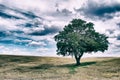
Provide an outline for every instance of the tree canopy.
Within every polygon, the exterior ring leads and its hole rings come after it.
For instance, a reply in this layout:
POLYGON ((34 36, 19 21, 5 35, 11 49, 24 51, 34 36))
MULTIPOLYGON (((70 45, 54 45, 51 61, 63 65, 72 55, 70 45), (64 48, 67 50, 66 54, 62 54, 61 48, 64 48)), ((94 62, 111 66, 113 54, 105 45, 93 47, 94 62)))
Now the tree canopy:
POLYGON ((75 58, 78 66, 80 63, 80 59, 84 53, 96 52, 99 51, 103 52, 108 49, 108 43, 109 43, 107 39, 108 37, 106 35, 98 33, 99 32, 96 32, 93 26, 94 26, 94 24, 90 22, 87 22, 81 19, 73 19, 69 24, 64 27, 63 31, 61 31, 54 37, 56 42, 57 42, 57 54, 60 55, 66 56, 68 55, 75 56, 75 58))

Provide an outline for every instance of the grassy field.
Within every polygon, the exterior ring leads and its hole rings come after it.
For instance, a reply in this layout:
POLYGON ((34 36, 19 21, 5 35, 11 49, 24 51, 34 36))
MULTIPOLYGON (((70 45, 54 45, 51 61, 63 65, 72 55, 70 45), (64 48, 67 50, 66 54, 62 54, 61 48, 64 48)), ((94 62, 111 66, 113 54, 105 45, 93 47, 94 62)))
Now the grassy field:
POLYGON ((0 80, 120 80, 120 58, 86 58, 82 59, 82 63, 81 66, 74 66, 75 60, 71 58, 64 58, 46 57, 34 57, 16 56, 5 56, 1 55, 0 58, 0 80))

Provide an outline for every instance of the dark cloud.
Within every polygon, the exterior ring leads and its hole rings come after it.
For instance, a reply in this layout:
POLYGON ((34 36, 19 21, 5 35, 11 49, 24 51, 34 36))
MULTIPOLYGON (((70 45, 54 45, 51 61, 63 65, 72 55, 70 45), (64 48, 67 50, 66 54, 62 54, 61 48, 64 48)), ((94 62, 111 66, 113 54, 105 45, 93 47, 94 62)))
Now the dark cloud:
POLYGON ((60 11, 57 9, 58 14, 62 16, 69 16, 73 13, 72 12, 66 9, 63 9, 60 11))
POLYGON ((23 31, 18 30, 14 31, 15 30, 12 31, 0 31, 0 43, 5 44, 9 44, 20 45, 24 45, 24 46, 28 44, 30 40, 31 41, 32 40, 23 36, 25 35, 23 31), (23 35, 21 38, 20 35, 23 34, 23 35), (16 36, 16 34, 17 34, 17 35, 16 36))
MULTIPOLYGON (((118 35, 117 38, 117 40, 120 40, 120 35, 118 35)), ((119 27, 120 29, 120 23, 117 23, 117 24, 119 27)))
POLYGON ((118 35, 117 38, 117 40, 120 40, 120 35, 118 35))
POLYGON ((5 5, 1 4, 0 5, 0 10, 3 9, 7 8, 6 7, 5 5))
POLYGON ((24 40, 30 40, 26 38, 23 38, 23 37, 18 37, 13 34, 21 34, 22 33, 21 31, 9 31, 9 32, 6 32, 6 31, 0 31, 0 43, 2 43, 2 44, 15 44, 15 45, 25 45, 29 43, 25 41, 24 40), (16 39, 18 40, 16 41, 16 39), (23 41, 22 41, 23 40, 23 41))
POLYGON ((51 16, 60 18, 59 17, 61 18, 64 17, 64 18, 73 16, 72 15, 72 12, 67 9, 65 9, 59 10, 57 7, 56 12, 51 13, 50 12, 51 16))
POLYGON ((0 31, 0 38, 3 38, 9 36, 11 34, 9 34, 5 31, 0 31))
POLYGON ((108 29, 105 31, 110 33, 108 34, 114 34, 115 30, 113 29, 108 29))
POLYGON ((19 45, 26 46, 30 43, 29 42, 22 40, 24 41, 21 40, 19 41, 14 41, 14 43, 12 44, 19 45))
MULTIPOLYGON (((114 45, 118 48, 120 48, 120 45, 114 45)), ((120 51, 119 50, 119 52, 120 52, 120 51)))
POLYGON ((20 40, 32 40, 29 38, 25 37, 21 37, 17 36, 16 38, 20 40))
POLYGON ((23 26, 28 27, 33 27, 34 25, 30 23, 27 23, 23 26))
POLYGON ((20 17, 9 14, 9 12, 5 12, 5 10, 12 10, 12 9, 2 4, 0 4, 0 17, 5 18, 20 19, 23 19, 20 17))
POLYGON ((30 43, 28 41, 20 40, 7 39, 2 39, 4 40, 0 40, 0 43, 4 44, 8 44, 6 45, 10 44, 14 45, 12 44, 17 45, 25 46, 30 43))
POLYGON ((12 10, 12 9, 2 4, 0 4, 0 11, 8 10, 12 10))
POLYGON ((21 30, 16 30, 18 31, 10 31, 11 34, 18 33, 16 34, 21 34, 25 32, 21 30))
MULTIPOLYGON (((56 8, 56 12, 54 14, 56 14, 58 16, 68 16, 72 14, 72 12, 65 8, 61 10, 59 9, 60 5, 59 7, 60 4, 56 3, 55 6, 56 8)), ((53 16, 54 16, 55 15, 53 15, 53 16)))
POLYGON ((60 31, 60 29, 56 27, 52 26, 53 27, 44 27, 44 30, 39 31, 35 31, 29 34, 31 35, 40 36, 45 35, 58 33, 56 32, 60 31))
POLYGON ((38 16, 33 12, 28 10, 28 11, 21 9, 17 9, 19 8, 15 9, 11 9, 15 12, 21 14, 26 17, 32 19, 36 18, 43 19, 42 17, 38 16))
POLYGON ((27 23, 15 25, 21 27, 25 27, 32 28, 34 25, 31 23, 27 22, 27 23))
POLYGON ((18 16, 12 15, 10 15, 8 11, 6 14, 5 10, 12 11, 16 13, 17 14, 18 13, 26 17, 32 19, 37 18, 44 19, 40 17, 35 14, 33 13, 35 12, 27 11, 20 9, 16 8, 18 9, 11 8, 8 6, 1 4, 0 5, 0 16, 4 18, 8 18, 19 19, 24 19, 18 16))
POLYGON ((44 24, 42 22, 43 20, 40 21, 36 19, 37 20, 33 20, 26 22, 27 23, 16 25, 19 26, 31 28, 34 27, 39 27, 39 26, 44 24))
POLYGON ((17 9, 19 10, 14 10, 14 11, 23 15, 28 18, 32 19, 37 18, 41 18, 37 16, 32 12, 30 11, 26 11, 24 12, 23 10, 17 9))
POLYGON ((2 31, 0 31, 0 37, 5 37, 6 35, 6 33, 2 31))
POLYGON ((13 40, 0 40, 0 43, 5 44, 13 44, 14 43, 13 40))
POLYGON ((120 12, 120 4, 115 3, 117 4, 115 4, 107 5, 107 3, 105 4, 99 4, 93 1, 88 1, 87 6, 83 6, 83 7, 79 9, 75 9, 75 11, 82 13, 87 17, 92 18, 97 18, 106 19, 110 19, 114 17, 114 13, 119 12, 120 12))
POLYGON ((8 18, 17 19, 22 19, 22 18, 12 15, 11 15, 7 13, 1 12, 0 10, 0 17, 4 18, 8 18))
POLYGON ((119 27, 120 29, 120 23, 117 23, 117 24, 119 27))

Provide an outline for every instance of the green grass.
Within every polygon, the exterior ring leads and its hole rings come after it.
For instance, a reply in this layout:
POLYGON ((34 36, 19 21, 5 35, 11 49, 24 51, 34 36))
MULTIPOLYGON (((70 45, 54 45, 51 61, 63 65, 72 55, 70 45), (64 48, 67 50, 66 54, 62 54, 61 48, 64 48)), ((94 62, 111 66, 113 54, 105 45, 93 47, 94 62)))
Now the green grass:
POLYGON ((22 56, 7 56, 1 55, 0 58, 0 80, 119 80, 120 78, 120 58, 86 58, 81 60, 81 65, 79 66, 75 66, 75 60, 71 58, 66 58, 48 57, 40 57, 22 56))

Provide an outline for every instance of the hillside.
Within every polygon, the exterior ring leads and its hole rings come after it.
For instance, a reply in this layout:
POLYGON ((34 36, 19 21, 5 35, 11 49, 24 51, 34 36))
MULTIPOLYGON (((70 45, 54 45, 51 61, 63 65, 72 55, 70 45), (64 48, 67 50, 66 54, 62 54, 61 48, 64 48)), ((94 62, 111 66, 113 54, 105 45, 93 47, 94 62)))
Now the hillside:
POLYGON ((42 57, 18 56, 5 56, 1 55, 0 58, 0 80, 119 80, 120 78, 120 58, 86 58, 82 59, 82 63, 81 66, 78 67, 74 66, 75 61, 74 60, 73 58, 66 58, 48 57, 42 57))

